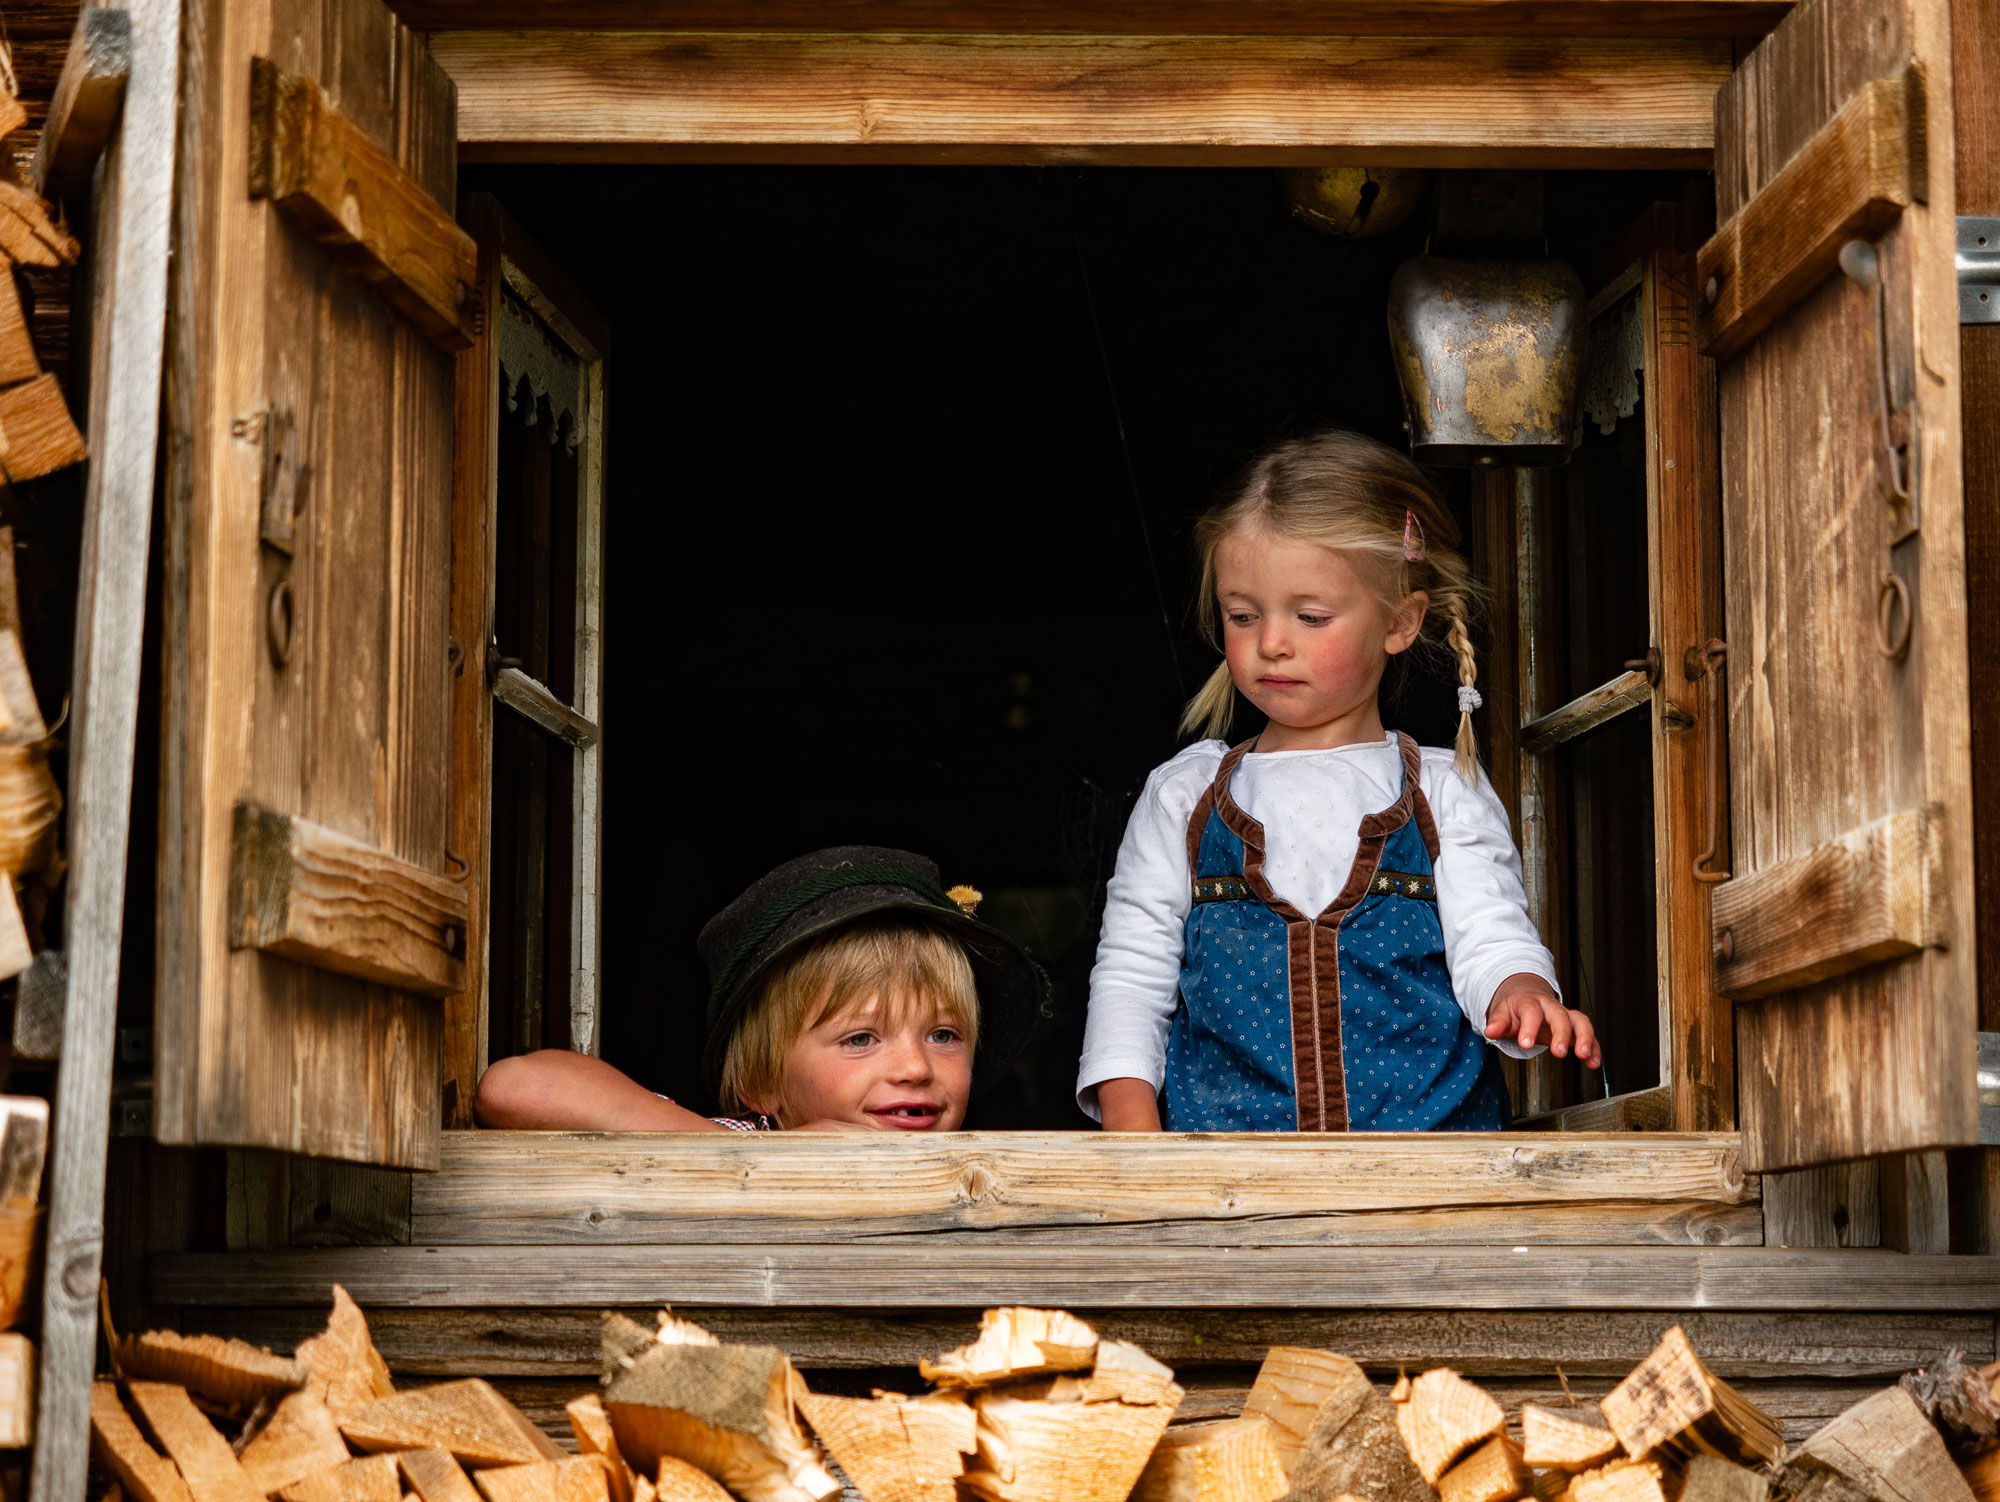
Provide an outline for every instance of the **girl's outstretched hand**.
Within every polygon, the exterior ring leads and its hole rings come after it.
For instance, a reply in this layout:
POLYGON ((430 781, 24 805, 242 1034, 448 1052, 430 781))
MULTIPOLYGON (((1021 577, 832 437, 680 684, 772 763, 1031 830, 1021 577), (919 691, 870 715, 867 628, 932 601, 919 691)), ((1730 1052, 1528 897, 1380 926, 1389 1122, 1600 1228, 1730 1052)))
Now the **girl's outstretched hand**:
POLYGON ((1573 1055, 1588 1068, 1601 1066, 1601 1052, 1591 1022, 1582 1012, 1565 1008, 1543 977, 1530 973, 1517 973, 1500 982, 1489 1005, 1484 1035, 1491 1040, 1510 1036, 1524 1050, 1544 1041, 1557 1059, 1573 1055))

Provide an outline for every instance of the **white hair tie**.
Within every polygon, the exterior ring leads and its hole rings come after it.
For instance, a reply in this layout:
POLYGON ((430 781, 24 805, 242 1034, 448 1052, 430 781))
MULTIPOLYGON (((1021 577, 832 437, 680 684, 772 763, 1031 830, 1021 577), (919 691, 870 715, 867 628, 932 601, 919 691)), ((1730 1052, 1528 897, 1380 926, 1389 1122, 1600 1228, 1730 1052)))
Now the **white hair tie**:
POLYGON ((1458 706, 1461 714, 1470 714, 1482 706, 1483 698, 1477 689, 1469 685, 1461 685, 1458 689, 1458 706))

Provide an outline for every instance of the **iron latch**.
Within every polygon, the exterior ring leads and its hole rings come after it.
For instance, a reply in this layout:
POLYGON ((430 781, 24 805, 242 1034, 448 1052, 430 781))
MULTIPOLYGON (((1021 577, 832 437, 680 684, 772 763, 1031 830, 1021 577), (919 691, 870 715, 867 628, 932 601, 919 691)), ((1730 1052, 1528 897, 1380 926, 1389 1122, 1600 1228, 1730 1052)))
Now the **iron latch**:
POLYGON ((1956 265, 1959 293, 1959 320, 1962 325, 2000 323, 2000 217, 1961 216, 1957 218, 1956 265))

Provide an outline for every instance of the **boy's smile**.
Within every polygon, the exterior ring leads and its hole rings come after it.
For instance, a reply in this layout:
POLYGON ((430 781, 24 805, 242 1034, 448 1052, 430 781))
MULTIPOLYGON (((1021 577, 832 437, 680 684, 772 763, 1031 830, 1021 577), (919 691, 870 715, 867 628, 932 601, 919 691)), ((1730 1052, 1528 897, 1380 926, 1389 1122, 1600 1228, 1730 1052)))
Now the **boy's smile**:
POLYGON ((926 998, 886 1008, 877 995, 860 998, 802 1032, 786 1055, 781 1099, 755 1105, 785 1128, 854 1126, 889 1131, 955 1130, 963 1120, 971 1086, 972 1052, 959 1028, 945 1017, 944 1009, 926 998))

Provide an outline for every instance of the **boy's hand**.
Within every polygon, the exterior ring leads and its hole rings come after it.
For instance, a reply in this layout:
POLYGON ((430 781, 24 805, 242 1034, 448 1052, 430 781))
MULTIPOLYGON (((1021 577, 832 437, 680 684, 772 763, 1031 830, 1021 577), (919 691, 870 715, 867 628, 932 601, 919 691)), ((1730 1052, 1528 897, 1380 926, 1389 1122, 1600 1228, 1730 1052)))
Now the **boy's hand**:
POLYGON ((1601 1053, 1591 1022, 1582 1012, 1565 1008, 1542 977, 1531 973, 1517 973, 1502 980, 1489 1005, 1484 1035, 1491 1040, 1510 1036, 1524 1050, 1546 1041, 1553 1056, 1563 1059, 1573 1051, 1577 1059, 1589 1068, 1601 1067, 1601 1053))

